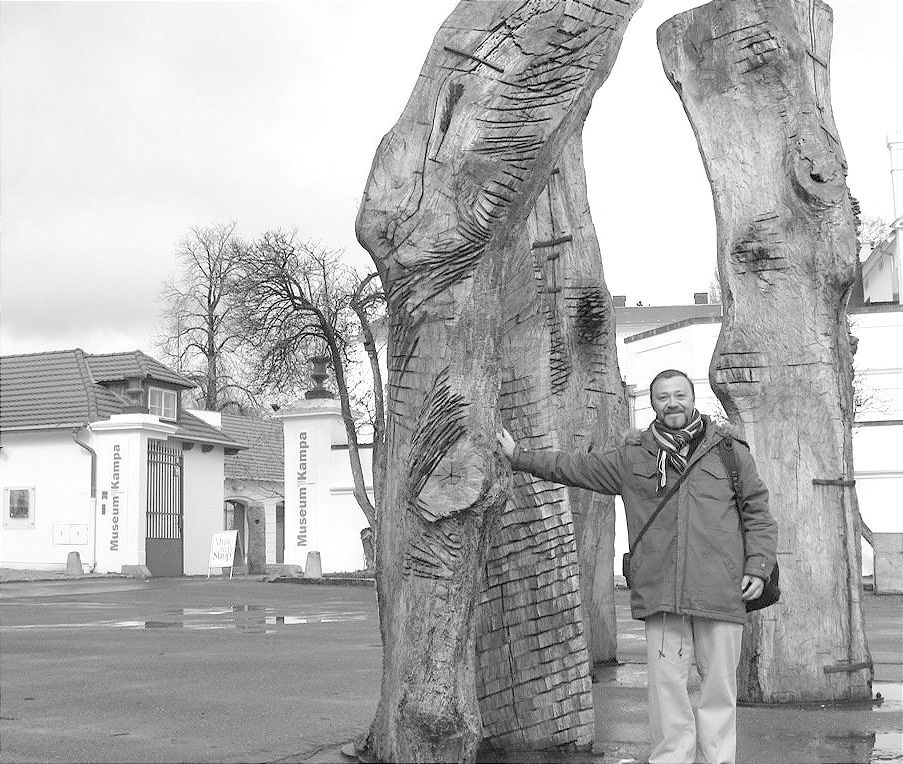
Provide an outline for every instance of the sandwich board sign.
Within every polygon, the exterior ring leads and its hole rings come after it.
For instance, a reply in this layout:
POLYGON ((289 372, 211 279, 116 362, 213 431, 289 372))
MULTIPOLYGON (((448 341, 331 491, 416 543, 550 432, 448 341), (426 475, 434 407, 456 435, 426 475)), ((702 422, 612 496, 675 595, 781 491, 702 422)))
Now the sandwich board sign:
POLYGON ((223 568, 230 567, 230 580, 232 577, 232 570, 234 566, 234 562, 236 547, 240 543, 238 539, 238 530, 229 530, 227 531, 215 532, 212 537, 207 577, 209 580, 211 568, 216 567, 223 568))

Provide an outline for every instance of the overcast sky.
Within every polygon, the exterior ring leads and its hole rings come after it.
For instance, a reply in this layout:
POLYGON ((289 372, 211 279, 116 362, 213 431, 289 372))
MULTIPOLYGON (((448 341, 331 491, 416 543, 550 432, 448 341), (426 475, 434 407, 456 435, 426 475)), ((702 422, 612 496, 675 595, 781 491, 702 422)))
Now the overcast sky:
MULTIPOLYGON (((190 227, 235 220, 240 234, 250 238, 269 228, 298 229, 302 236, 345 251, 355 263, 369 262, 354 236, 354 217, 375 150, 404 107, 435 31, 454 6, 454 0, 296 0, 292 2, 3 2, 0 7, 0 209, 2 216, 0 352, 7 354, 77 347, 96 353, 140 348, 151 353, 160 306, 155 297, 173 267, 175 247, 190 227)), ((646 0, 629 26, 613 73, 596 97, 584 134, 590 198, 610 292, 655 305, 692 303, 692 292, 707 290, 715 268, 715 235, 711 196, 691 130, 678 99, 664 77, 655 44, 655 28, 670 16, 698 4, 684 0, 646 0)), ((903 129, 903 2, 899 0, 833 0, 832 101, 849 166, 848 183, 868 216, 893 216, 886 134, 903 129)))

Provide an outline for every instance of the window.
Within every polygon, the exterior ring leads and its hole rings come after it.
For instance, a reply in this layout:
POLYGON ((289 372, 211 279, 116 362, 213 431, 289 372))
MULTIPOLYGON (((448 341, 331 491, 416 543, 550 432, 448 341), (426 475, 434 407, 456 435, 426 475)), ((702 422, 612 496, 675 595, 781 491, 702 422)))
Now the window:
POLYGON ((150 413, 164 419, 175 421, 177 417, 177 395, 175 391, 151 387, 148 391, 148 408, 150 413))
POLYGON ((3 528, 34 528, 35 506, 35 487, 12 487, 3 489, 3 528))

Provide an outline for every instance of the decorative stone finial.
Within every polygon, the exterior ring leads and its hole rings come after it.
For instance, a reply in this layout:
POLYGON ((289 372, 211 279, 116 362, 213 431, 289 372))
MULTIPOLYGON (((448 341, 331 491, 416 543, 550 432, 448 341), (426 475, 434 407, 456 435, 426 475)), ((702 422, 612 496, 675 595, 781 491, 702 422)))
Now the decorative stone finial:
POLYGON ((324 356, 317 356, 309 359, 313 368, 311 375, 314 386, 304 394, 306 399, 329 399, 334 398, 334 394, 324 387, 324 382, 328 378, 327 365, 330 359, 324 356))

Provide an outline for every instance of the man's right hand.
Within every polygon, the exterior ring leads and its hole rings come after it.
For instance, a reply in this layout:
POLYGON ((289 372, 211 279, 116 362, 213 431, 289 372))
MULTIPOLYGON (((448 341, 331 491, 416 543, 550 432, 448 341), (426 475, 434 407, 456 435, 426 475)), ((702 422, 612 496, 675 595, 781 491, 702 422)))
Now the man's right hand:
POLYGON ((496 437, 502 452, 509 462, 513 460, 516 447, 516 443, 510 433, 502 426, 501 431, 496 433, 496 437))

